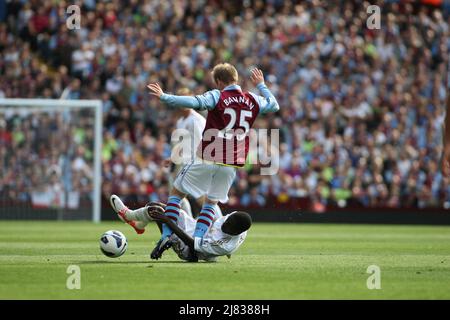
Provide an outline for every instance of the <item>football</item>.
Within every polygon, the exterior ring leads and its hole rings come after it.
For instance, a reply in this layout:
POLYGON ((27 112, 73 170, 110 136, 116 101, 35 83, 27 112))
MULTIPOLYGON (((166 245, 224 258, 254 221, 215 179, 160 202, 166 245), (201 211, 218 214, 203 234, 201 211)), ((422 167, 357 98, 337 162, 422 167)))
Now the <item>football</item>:
POLYGON ((125 252, 127 248, 127 240, 123 233, 119 231, 115 230, 109 230, 102 235, 100 239, 100 249, 105 256, 112 258, 116 258, 122 256, 125 252))

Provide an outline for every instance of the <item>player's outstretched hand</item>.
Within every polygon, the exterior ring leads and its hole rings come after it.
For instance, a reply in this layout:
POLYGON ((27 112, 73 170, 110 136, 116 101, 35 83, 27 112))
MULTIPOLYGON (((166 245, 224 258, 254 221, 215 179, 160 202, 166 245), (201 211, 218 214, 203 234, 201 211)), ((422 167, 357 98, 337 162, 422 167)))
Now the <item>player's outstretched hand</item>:
POLYGON ((251 74, 250 78, 254 86, 258 85, 260 83, 264 83, 264 77, 263 73, 260 69, 256 68, 255 68, 251 70, 251 74))
POLYGON ((150 94, 155 96, 159 98, 160 96, 164 94, 164 93, 162 89, 158 83, 152 83, 146 86, 150 90, 150 94))
POLYGON ((167 204, 163 203, 156 201, 150 201, 152 202, 148 203, 148 206, 157 206, 162 208, 163 211, 163 213, 166 207, 166 205, 167 204))
POLYGON ((168 217, 164 215, 164 208, 160 206, 154 205, 150 205, 148 208, 148 213, 151 218, 155 221, 163 223, 166 223, 169 218, 168 217))

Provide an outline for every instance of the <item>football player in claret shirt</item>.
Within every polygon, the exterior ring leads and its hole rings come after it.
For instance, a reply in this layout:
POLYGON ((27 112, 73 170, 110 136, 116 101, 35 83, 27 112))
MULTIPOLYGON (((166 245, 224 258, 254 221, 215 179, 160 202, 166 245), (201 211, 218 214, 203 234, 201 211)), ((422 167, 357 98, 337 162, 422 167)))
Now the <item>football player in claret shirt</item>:
MULTIPOLYGON (((193 237, 201 239, 216 219, 215 206, 219 201, 225 204, 228 200, 228 192, 235 177, 237 168, 244 166, 249 148, 249 132, 258 115, 278 111, 279 107, 276 99, 265 84, 262 71, 256 68, 251 71, 250 79, 262 96, 249 92, 242 91, 238 83, 238 73, 235 67, 227 63, 215 65, 212 71, 213 80, 218 88, 196 96, 179 96, 164 93, 158 82, 147 86, 151 94, 159 98, 161 102, 171 107, 191 108, 197 110, 207 110, 206 126, 202 136, 202 140, 197 151, 197 157, 185 165, 176 178, 167 203, 164 214, 170 218, 176 224, 180 214, 180 202, 188 194, 197 199, 206 196, 199 216, 197 220, 193 237)), ((170 247, 170 238, 172 231, 167 224, 163 224, 162 236, 151 254, 151 259, 158 259, 166 249, 170 247)))

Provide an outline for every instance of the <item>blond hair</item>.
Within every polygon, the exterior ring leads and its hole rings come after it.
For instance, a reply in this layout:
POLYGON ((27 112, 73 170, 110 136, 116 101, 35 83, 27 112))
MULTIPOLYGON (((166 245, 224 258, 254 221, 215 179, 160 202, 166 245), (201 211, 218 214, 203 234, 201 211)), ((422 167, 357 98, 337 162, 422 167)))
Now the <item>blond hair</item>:
POLYGON ((235 67, 232 65, 228 63, 220 63, 215 66, 212 71, 212 75, 215 82, 221 81, 222 82, 226 85, 233 84, 231 83, 236 83, 238 80, 238 73, 235 67))

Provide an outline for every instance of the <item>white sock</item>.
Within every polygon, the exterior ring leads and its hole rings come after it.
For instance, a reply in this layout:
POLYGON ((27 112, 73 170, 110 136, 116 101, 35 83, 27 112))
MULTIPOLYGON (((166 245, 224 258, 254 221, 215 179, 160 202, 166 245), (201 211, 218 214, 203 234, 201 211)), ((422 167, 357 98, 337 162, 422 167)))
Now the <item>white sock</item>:
POLYGON ((149 216, 148 215, 147 211, 147 207, 143 207, 135 210, 130 210, 127 214, 126 213, 127 219, 135 221, 140 221, 148 223, 151 221, 149 216))

